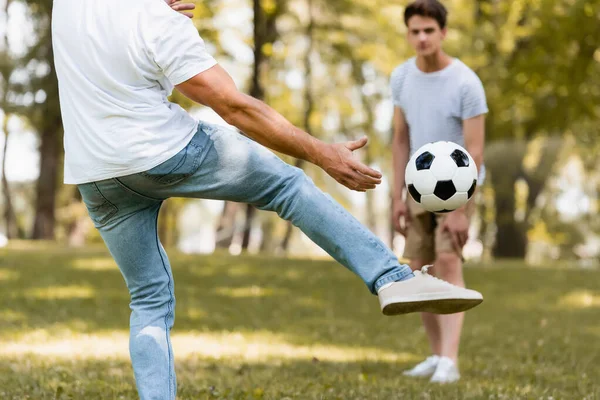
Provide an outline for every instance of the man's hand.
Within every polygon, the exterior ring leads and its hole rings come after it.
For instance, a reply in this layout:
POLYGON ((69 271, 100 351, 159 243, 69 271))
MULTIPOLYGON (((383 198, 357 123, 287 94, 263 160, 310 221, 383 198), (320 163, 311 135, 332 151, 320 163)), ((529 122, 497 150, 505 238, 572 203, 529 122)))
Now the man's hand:
POLYGON ((445 216, 442 223, 442 229, 449 233, 455 250, 460 254, 462 253, 462 249, 466 243, 468 239, 469 220, 464 209, 462 208, 454 211, 445 216))
POLYGON ((406 202, 400 199, 392 199, 392 211, 393 225, 395 230, 403 236, 406 237, 408 228, 411 222, 410 214, 408 208, 408 206, 406 202))
POLYGON ((365 146, 368 141, 367 136, 358 140, 342 143, 323 145, 321 154, 317 159, 318 165, 338 182, 352 190, 363 192, 369 189, 374 189, 376 185, 381 183, 381 173, 363 164, 354 157, 352 152, 365 146))
POLYGON ((190 18, 193 18, 193 13, 191 12, 186 12, 189 11, 193 11, 195 8, 195 4, 191 3, 186 3, 180 0, 166 0, 168 5, 174 10, 180 12, 184 15, 190 18))

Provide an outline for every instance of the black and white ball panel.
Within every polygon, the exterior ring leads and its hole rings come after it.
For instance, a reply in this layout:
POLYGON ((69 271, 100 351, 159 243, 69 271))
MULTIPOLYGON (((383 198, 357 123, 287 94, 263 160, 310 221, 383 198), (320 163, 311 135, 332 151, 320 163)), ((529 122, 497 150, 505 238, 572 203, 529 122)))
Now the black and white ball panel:
POLYGON ((408 191, 413 199, 419 203, 426 209, 433 212, 448 212, 456 209, 468 202, 475 192, 477 183, 477 168, 470 154, 463 148, 455 143, 440 141, 424 145, 414 153, 407 165, 405 179, 408 191))
POLYGON ((415 164, 417 171, 430 169, 435 157, 433 154, 428 151, 425 151, 418 156, 415 161, 415 164))
POLYGON ((470 165, 470 161, 468 155, 460 149, 455 149, 450 155, 450 156, 455 162, 458 168, 459 167, 467 167, 470 165))
POLYGON ((444 201, 450 199, 457 191, 454 184, 452 180, 442 180, 437 182, 435 186, 434 193, 437 197, 444 201))

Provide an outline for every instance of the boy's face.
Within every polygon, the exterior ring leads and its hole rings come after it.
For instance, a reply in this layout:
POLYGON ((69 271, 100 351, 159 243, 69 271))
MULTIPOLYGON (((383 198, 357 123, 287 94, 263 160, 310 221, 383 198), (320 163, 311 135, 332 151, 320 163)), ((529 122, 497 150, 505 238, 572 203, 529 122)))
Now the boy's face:
POLYGON ((413 15, 408 21, 408 30, 407 34, 409 42, 419 56, 427 56, 436 53, 440 48, 446 34, 446 29, 441 29, 438 23, 435 19, 418 15, 413 15))

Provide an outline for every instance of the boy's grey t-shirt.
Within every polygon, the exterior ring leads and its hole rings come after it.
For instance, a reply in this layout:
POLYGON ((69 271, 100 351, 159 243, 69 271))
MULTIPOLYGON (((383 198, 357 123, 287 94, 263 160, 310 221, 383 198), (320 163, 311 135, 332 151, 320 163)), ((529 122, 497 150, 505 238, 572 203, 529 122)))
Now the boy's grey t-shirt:
MULTIPOLYGON (((442 141, 452 141, 464 147, 463 126, 462 121, 488 112, 483 85, 477 75, 467 66, 455 57, 449 65, 440 71, 425 73, 418 69, 415 58, 411 58, 393 71, 390 83, 394 105, 401 108, 409 128, 410 146, 410 154, 429 142, 442 141)), ((484 170, 480 171, 480 178, 483 178, 484 170)))

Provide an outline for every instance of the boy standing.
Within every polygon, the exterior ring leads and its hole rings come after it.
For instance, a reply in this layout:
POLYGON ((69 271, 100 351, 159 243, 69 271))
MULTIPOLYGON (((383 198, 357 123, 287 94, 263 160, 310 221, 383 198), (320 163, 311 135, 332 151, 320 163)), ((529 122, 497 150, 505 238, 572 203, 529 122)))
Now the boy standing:
MULTIPOLYGON (((391 87, 394 106, 394 119, 393 160, 394 164, 393 221, 396 230, 406 238, 405 257, 411 260, 410 265, 413 271, 433 263, 432 272, 440 278, 458 286, 464 287, 462 271, 462 249, 468 238, 469 219, 472 209, 472 202, 446 215, 435 215, 424 210, 408 196, 403 200, 404 177, 406 165, 412 153, 426 143, 443 140, 457 143, 466 148, 473 158, 480 172, 480 185, 483 177, 484 115, 488 111, 483 86, 475 73, 459 60, 444 53, 441 46, 446 34, 446 22, 447 10, 438 0, 417 0, 406 7, 404 16, 409 44, 415 49, 417 55, 396 68, 391 75, 391 87)), ((431 381, 443 383, 457 381, 460 377, 457 365, 459 343, 464 314, 438 315, 422 312, 422 318, 433 354, 404 375, 430 377, 431 381)))

